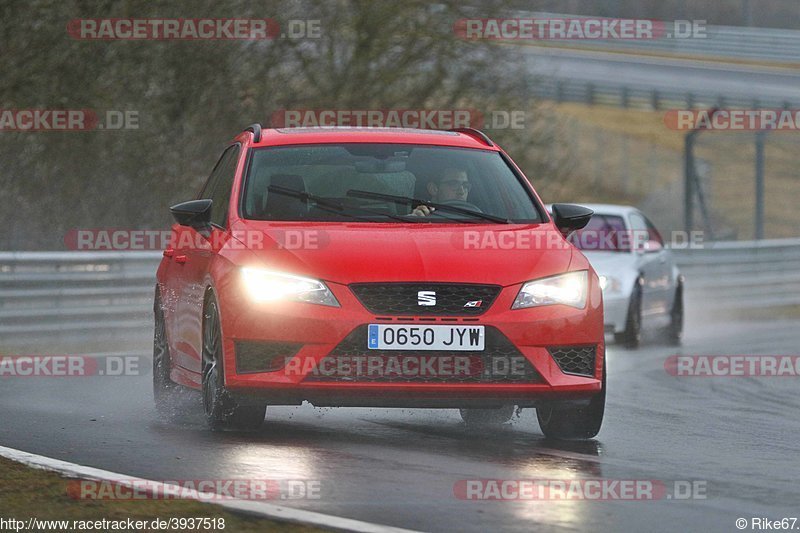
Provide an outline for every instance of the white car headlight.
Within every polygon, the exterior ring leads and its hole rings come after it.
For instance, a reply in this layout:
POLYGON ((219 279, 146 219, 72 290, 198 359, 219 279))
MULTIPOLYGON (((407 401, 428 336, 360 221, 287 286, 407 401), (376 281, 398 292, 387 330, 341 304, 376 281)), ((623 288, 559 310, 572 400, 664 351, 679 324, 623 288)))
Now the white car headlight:
POLYGON ((588 271, 577 271, 564 274, 527 282, 521 288, 511 308, 517 309, 556 304, 561 304, 583 309, 586 303, 588 283, 588 271))
POLYGON ((608 290, 610 292, 619 292, 621 285, 620 281, 616 278, 611 276, 599 275, 599 284, 600 288, 604 291, 608 290))
POLYGON ((341 306, 330 290, 322 281, 314 279, 279 272, 250 268, 241 268, 245 288, 253 300, 261 302, 282 300, 297 301, 337 307, 341 306))

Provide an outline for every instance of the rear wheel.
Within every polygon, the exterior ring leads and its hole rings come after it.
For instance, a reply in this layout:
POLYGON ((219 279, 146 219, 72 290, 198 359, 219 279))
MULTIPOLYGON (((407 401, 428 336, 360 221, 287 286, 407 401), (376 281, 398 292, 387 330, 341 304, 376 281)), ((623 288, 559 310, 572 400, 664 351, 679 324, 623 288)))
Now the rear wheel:
POLYGON ((592 398, 587 406, 579 407, 558 407, 546 406, 537 408, 537 418, 541 429, 546 437, 564 440, 579 440, 593 438, 599 433, 604 416, 606 393, 606 365, 604 359, 602 382, 602 390, 592 398))
POLYGON ((494 409, 484 409, 464 408, 460 409, 460 415, 468 427, 476 427, 497 426, 509 422, 513 416, 515 407, 514 405, 508 405, 494 409))
POLYGON ((266 403, 241 404, 234 399, 225 388, 222 355, 222 338, 217 303, 211 296, 206 303, 203 320, 203 379, 202 386, 204 411, 208 425, 213 431, 230 427, 237 429, 254 430, 259 428, 265 419, 266 403))
POLYGON ((641 344, 641 330, 642 316, 641 303, 642 299, 641 294, 641 287, 637 284, 631 295, 626 321, 626 329, 621 333, 615 333, 615 341, 629 349, 635 349, 641 344))

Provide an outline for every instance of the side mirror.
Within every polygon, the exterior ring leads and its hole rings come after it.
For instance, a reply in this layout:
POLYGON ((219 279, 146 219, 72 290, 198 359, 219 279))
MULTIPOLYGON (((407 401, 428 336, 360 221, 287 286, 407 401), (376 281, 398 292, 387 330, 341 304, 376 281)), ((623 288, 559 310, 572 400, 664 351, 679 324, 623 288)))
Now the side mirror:
POLYGON ((180 203, 170 207, 170 212, 178 224, 196 229, 202 229, 207 228, 210 224, 212 201, 211 199, 203 199, 199 200, 194 200, 180 203))
POLYGON ((553 204, 552 209, 555 225, 564 237, 577 230, 584 228, 589 222, 594 213, 592 210, 582 206, 571 204, 553 204))

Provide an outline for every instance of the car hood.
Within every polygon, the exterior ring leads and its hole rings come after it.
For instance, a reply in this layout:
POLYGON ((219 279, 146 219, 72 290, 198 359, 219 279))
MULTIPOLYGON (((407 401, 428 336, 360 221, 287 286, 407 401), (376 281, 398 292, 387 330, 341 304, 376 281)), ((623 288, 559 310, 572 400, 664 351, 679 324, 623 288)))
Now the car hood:
POLYGON ((566 243, 551 224, 480 225, 476 224, 416 224, 332 223, 315 225, 256 221, 240 221, 232 228, 234 236, 255 253, 254 265, 339 283, 394 281, 430 281, 498 284, 505 286, 564 272, 569 266, 574 248, 566 243), (263 242, 257 242, 263 234, 263 242))

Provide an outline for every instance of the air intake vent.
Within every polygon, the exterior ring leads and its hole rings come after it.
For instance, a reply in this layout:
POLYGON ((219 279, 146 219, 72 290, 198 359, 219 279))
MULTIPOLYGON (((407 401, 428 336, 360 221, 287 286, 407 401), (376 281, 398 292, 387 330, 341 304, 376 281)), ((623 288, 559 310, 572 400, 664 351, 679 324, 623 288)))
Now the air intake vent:
POLYGON ((589 377, 594 377, 595 373, 595 364, 597 348, 595 344, 587 346, 571 346, 549 347, 548 351, 564 373, 589 377))

